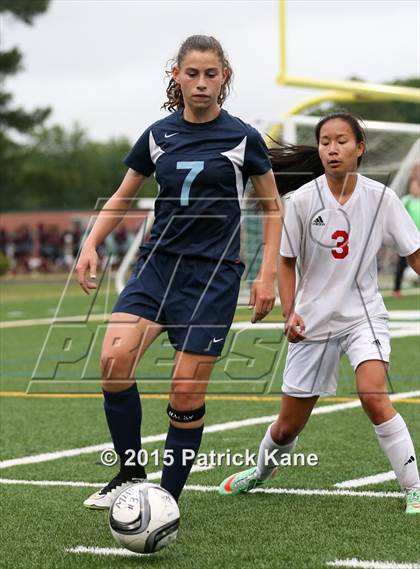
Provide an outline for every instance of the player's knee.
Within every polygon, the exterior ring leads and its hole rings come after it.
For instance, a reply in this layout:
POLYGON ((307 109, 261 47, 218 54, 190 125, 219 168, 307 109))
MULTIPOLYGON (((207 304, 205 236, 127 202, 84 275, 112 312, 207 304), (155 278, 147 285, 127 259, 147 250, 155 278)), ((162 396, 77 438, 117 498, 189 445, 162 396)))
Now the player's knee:
POLYGON ((278 421, 272 425, 271 430, 271 436, 273 440, 276 444, 282 445, 287 444, 294 440, 301 430, 301 428, 293 422, 284 422, 286 421, 278 422, 278 421))
POLYGON ((134 376, 134 360, 133 355, 129 353, 124 349, 115 347, 111 349, 106 349, 102 351, 100 362, 103 382, 112 379, 128 379, 134 376))
POLYGON ((195 409, 202 406, 204 403, 205 395, 202 393, 196 393, 193 391, 191 383, 187 383, 174 386, 172 391, 171 398, 171 404, 174 408, 182 411, 187 410, 195 409))
POLYGON ((389 419, 390 411, 392 414, 392 406, 390 401, 387 395, 383 394, 359 394, 360 400, 363 408, 366 413, 372 421, 376 424, 380 424, 384 422, 389 419))

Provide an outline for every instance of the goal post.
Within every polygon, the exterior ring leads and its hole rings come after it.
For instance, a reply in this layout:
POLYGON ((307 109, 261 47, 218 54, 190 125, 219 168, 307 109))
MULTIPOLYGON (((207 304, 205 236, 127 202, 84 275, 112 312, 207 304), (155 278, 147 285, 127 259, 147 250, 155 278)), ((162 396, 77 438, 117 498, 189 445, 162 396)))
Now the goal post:
POLYGON ((154 198, 142 198, 137 201, 137 209, 145 211, 147 212, 134 237, 134 238, 115 273, 115 285, 117 293, 121 293, 126 283, 128 275, 138 255, 139 249, 143 242, 147 239, 152 227, 154 220, 154 198))

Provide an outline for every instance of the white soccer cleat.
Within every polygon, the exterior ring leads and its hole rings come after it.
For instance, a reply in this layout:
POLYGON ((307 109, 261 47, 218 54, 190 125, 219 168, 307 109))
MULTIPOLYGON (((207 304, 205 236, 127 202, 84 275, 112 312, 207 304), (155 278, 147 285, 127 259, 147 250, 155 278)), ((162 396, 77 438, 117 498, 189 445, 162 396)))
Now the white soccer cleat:
POLYGON ((145 479, 139 478, 133 478, 127 479, 119 474, 111 480, 107 485, 87 498, 83 503, 86 508, 93 509, 98 509, 102 510, 109 509, 117 494, 123 489, 133 483, 146 481, 145 479))

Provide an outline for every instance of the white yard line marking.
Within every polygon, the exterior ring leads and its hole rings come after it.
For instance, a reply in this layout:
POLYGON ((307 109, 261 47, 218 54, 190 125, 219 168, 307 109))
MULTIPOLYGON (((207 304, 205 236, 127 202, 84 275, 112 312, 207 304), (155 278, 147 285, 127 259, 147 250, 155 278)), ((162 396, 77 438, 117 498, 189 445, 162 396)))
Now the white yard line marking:
POLYGON ((64 550, 69 553, 80 554, 87 554, 107 556, 144 556, 148 557, 150 554, 135 553, 123 548, 105 548, 93 547, 78 546, 64 550))
POLYGON ((420 322, 401 322, 389 321, 390 338, 399 338, 411 336, 416 336, 420 335, 420 322))
MULTIPOLYGON (((405 494, 401 492, 362 491, 341 490, 313 489, 275 488, 257 488, 249 493, 277 494, 305 496, 342 496, 372 498, 401 498, 405 496, 405 494)), ((217 491, 218 487, 214 486, 194 485, 186 485, 184 488, 185 490, 201 492, 208 492, 217 491)))
MULTIPOLYGON (((112 443, 108 442, 103 444, 51 452, 0 461, 0 469, 23 465, 39 463, 103 451, 112 447, 112 443)), ((277 415, 272 415, 215 424, 204 428, 204 434, 232 430, 239 428, 262 424, 266 424, 272 422, 276 419, 277 415)), ((318 415, 327 414, 343 410, 352 409, 360 407, 360 401, 356 400, 350 402, 327 405, 315 408, 311 415, 318 415)), ((416 391, 398 393, 390 395, 390 400, 395 401, 420 396, 420 390, 416 391)), ((142 444, 162 441, 166 439, 167 432, 156 435, 151 435, 142 439, 142 444)))
POLYGON ((335 487, 340 488, 351 488, 377 484, 388 481, 395 480, 396 478, 394 471, 385 472, 360 478, 348 480, 338 483, 334 484, 335 487))
POLYGON ((391 320, 404 320, 419 321, 420 319, 420 310, 390 310, 388 312, 390 316, 391 320))
MULTIPOLYGON (((259 488, 250 493, 274 494, 306 496, 339 496, 352 497, 375 498, 400 498, 404 497, 404 493, 400 492, 362 491, 340 490, 314 489, 276 488, 259 488)), ((101 487, 104 483, 96 483, 65 481, 32 480, 6 479, 0 478, 0 484, 11 485, 45 486, 68 487, 101 487)), ((196 492, 218 492, 218 486, 192 485, 185 485, 184 490, 196 492)))
MULTIPOLYGON (((88 320, 86 315, 80 315, 78 316, 73 316, 58 318, 41 318, 21 320, 4 321, 0 323, 0 328, 6 328, 25 327, 37 325, 47 325, 54 324, 71 322, 84 323, 88 320)), ((92 315, 92 313, 89 317, 89 321, 97 321, 104 320, 104 315, 92 315)))
POLYGON ((94 483, 79 481, 72 481, 50 480, 36 480, 14 479, 0 478, 0 484, 9 485, 20 485, 37 486, 41 486, 72 487, 85 487, 100 488, 104 486, 104 483, 94 483))
MULTIPOLYGON (((81 481, 71 481, 49 480, 36 480, 16 479, 0 478, 0 484, 11 485, 23 485, 46 486, 55 486, 78 487, 85 487, 100 488, 104 486, 106 482, 101 482, 93 483, 81 481)), ((193 465, 190 473, 201 472, 213 469, 215 466, 211 465, 205 466, 193 465)), ((157 471, 146 474, 148 481, 155 480, 160 480, 163 471, 157 471)))
MULTIPOLYGON (((85 323, 86 322, 101 321, 106 322, 110 319, 110 314, 102 314, 79 315, 64 317, 58 317, 27 319, 5 321, 0 323, 0 328, 6 328, 23 327, 37 325, 46 325, 71 322, 85 323)), ((245 328, 256 329, 283 329, 283 322, 262 322, 254 324, 247 321, 243 322, 234 322, 230 329, 241 329, 245 328)), ((420 310, 392 310, 388 312, 392 321, 420 321, 420 310)), ((11 315, 13 313, 6 313, 11 315)))
POLYGON ((270 494, 285 494, 305 496, 341 496, 360 497, 383 498, 401 498, 405 497, 405 493, 401 492, 366 491, 336 490, 312 489, 301 489, 279 488, 269 488, 263 489, 259 488, 251 492, 259 493, 260 492, 270 494))
POLYGON ((353 559, 336 560, 328 562, 325 564, 331 567, 342 567, 360 569, 420 569, 420 563, 414 562, 407 562, 403 563, 391 561, 387 561, 361 560, 353 558, 353 559))
POLYGON ((4 460, 0 462, 0 469, 7 468, 15 466, 31 464, 46 462, 63 458, 99 452, 113 447, 111 443, 104 443, 106 444, 95 445, 87 447, 77 448, 45 453, 27 456, 15 459, 4 460))

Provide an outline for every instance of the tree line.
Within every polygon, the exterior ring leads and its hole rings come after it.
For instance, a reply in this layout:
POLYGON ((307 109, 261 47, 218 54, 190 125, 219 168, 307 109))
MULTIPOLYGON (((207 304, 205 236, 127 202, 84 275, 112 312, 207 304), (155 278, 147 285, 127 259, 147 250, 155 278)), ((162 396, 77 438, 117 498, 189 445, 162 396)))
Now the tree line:
MULTIPOLYGON (((5 78, 22 70, 22 53, 15 47, 8 50, 0 50, 0 190, 2 211, 94 208, 98 198, 110 196, 120 182, 126 169, 122 160, 131 147, 129 139, 122 137, 103 142, 92 141, 82 127, 76 124, 68 130, 59 125, 46 127, 45 122, 51 113, 51 108, 39 108, 29 111, 13 106, 13 95, 5 89, 5 78)), ((401 102, 385 101, 347 103, 345 108, 366 120, 381 120, 420 123, 420 109, 418 105, 401 102)), ((0 0, 0 19, 4 13, 28 25, 32 25, 35 18, 48 10, 49 0, 0 0)), ((156 195, 157 187, 154 178, 148 178, 140 194, 147 197, 156 195)), ((420 77, 396 81, 391 84, 420 87, 420 77)), ((325 107, 312 109, 311 114, 322 114, 326 112, 325 107)), ((332 104, 327 112, 336 108, 332 104)))
MULTIPOLYGON (((98 199, 110 196, 118 186, 126 170, 122 160, 131 147, 129 140, 122 137, 103 142, 93 142, 78 124, 67 130, 57 125, 50 128, 38 127, 31 133, 30 142, 14 147, 13 160, 8 161, 7 170, 2 172, 2 211, 49 209, 93 209, 98 199)), ((156 183, 154 178, 148 178, 140 194, 146 196, 156 195, 156 183)))

